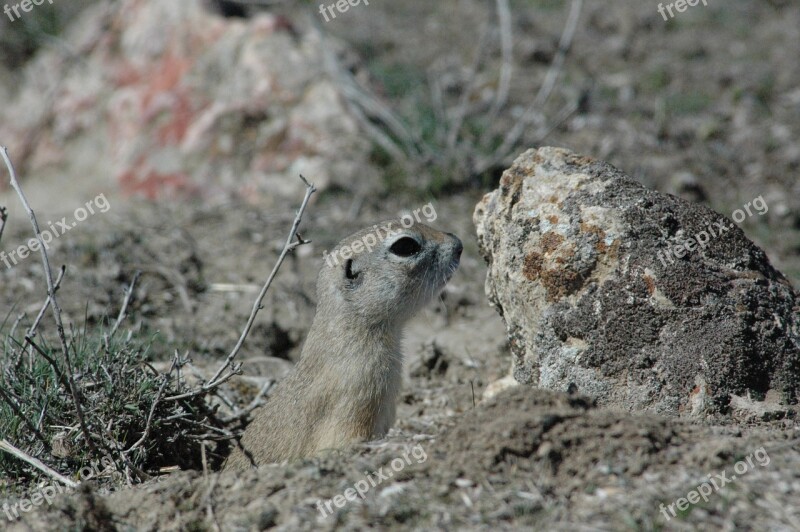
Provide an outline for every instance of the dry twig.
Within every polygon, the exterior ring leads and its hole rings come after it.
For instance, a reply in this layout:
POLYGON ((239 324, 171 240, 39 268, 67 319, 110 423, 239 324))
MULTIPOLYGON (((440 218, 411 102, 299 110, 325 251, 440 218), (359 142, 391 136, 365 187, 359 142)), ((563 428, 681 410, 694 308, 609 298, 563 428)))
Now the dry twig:
POLYGON ((534 100, 504 138, 502 143, 488 160, 481 163, 478 169, 479 173, 497 164, 507 157, 517 144, 538 109, 542 108, 549 98, 563 67, 567 55, 570 49, 576 30, 583 4, 583 0, 573 0, 568 17, 560 39, 558 49, 543 82, 534 100))
POLYGON ((19 184, 13 164, 8 154, 6 146, 0 146, 0 154, 4 160, 10 175, 11 186, 16 192, 30 218, 41 253, 43 266, 48 290, 48 295, 56 324, 58 336, 61 344, 67 369, 66 377, 75 406, 80 426, 89 447, 95 451, 95 446, 93 440, 86 424, 78 391, 73 380, 73 372, 69 348, 66 338, 61 313, 61 309, 57 301, 55 285, 45 245, 42 239, 41 232, 33 210, 30 206, 19 184))
POLYGON ((509 4, 509 0, 496 0, 496 4, 498 19, 502 61, 500 77, 495 100, 488 116, 487 122, 491 124, 495 119, 500 110, 505 106, 508 100, 513 67, 513 29, 509 4))
POLYGON ((143 444, 147 439, 150 433, 154 414, 156 407, 157 406, 165 388, 169 381, 168 376, 164 374, 161 385, 151 406, 146 423, 145 429, 141 437, 128 449, 122 452, 125 454, 129 454, 143 444))
POLYGON ((223 419, 223 423, 226 425, 245 418, 251 412, 265 403, 263 399, 267 393, 275 383, 272 379, 264 383, 257 394, 248 406, 235 413, 234 415, 223 419))
MULTIPOLYGON (((24 312, 19 314, 16 319, 9 332, 6 336, 4 345, 6 354, 11 352, 11 340, 15 337, 16 331, 23 319, 27 318, 27 314, 24 312)), ((22 356, 23 352, 20 350, 14 363, 14 367, 18 367, 22 360, 22 356)), ((8 314, 10 315, 13 310, 8 314)))
POLYGON ((0 439, 0 449, 35 467, 53 479, 58 481, 71 488, 77 488, 78 484, 55 471, 39 460, 25 453, 4 439, 0 439))
MULTIPOLYGON (((476 88, 482 62, 487 49, 486 44, 489 34, 488 19, 481 32, 474 54, 473 63, 469 71, 468 79, 462 92, 460 102, 456 108, 454 121, 449 127, 447 138, 447 151, 452 154, 457 146, 457 142, 463 129, 464 122, 468 116, 470 100, 476 88)), ((444 125, 448 129, 446 121, 444 125)))
POLYGON ((6 207, 0 207, 0 240, 1 242, 8 216, 6 207))
POLYGON ((236 356, 244 344, 258 313, 262 308, 263 300, 287 254, 296 248, 310 242, 302 239, 298 234, 298 229, 304 212, 311 197, 316 190, 315 186, 309 182, 301 175, 300 177, 306 186, 305 196, 296 214, 289 234, 277 261, 254 303, 250 316, 236 344, 226 359, 211 379, 205 384, 193 391, 165 398, 165 401, 177 400, 207 393, 226 381, 238 373, 238 367, 233 367, 227 374, 223 375, 231 366, 236 356))
MULTIPOLYGON (((37 329, 46 312, 50 305, 52 300, 48 293, 48 296, 34 321, 25 335, 35 339, 37 329)), ((63 264, 59 271, 59 274, 54 285, 54 292, 57 292, 63 279, 66 268, 63 264)))
POLYGON ((317 17, 312 17, 312 26, 318 35, 325 68, 332 79, 336 82, 348 108, 355 118, 373 140, 399 162, 408 162, 409 156, 427 158, 431 156, 423 144, 412 134, 404 123, 392 110, 366 89, 362 88, 350 72, 340 64, 317 17), (372 121, 379 121, 390 134, 385 133, 382 128, 375 125, 372 121))
POLYGON ((513 21, 509 0, 495 0, 501 59, 499 76, 493 98, 489 102, 480 92, 481 82, 489 73, 484 61, 488 47, 485 42, 489 33, 489 18, 479 38, 472 64, 462 79, 462 88, 457 102, 449 110, 445 104, 445 96, 442 84, 429 73, 431 104, 436 121, 433 146, 429 145, 422 132, 411 128, 372 92, 359 84, 353 74, 339 63, 317 18, 312 18, 314 27, 318 33, 326 68, 341 94, 349 111, 369 137, 406 171, 416 171, 433 163, 442 169, 475 178, 504 162, 518 145, 531 124, 540 119, 537 135, 531 140, 536 144, 561 124, 578 108, 576 103, 567 104, 552 124, 547 124, 542 110, 553 92, 571 46, 583 5, 583 0, 573 0, 559 42, 555 56, 533 101, 503 136, 498 134, 497 129, 492 127, 500 113, 507 111, 513 71, 513 21), (473 133, 477 123, 484 128, 482 133, 473 133))

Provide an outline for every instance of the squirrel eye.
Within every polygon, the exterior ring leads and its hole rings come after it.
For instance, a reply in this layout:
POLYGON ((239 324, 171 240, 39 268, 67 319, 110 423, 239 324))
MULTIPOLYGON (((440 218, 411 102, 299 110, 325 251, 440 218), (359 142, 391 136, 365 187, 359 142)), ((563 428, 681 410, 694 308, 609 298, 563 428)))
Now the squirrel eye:
POLYGON ((408 257, 417 254, 421 249, 421 245, 414 239, 410 237, 405 237, 396 241, 389 249, 392 253, 401 257, 408 257))
POLYGON ((353 272, 352 269, 352 263, 353 263, 352 259, 348 259, 345 265, 345 275, 347 279, 351 279, 352 280, 357 278, 358 274, 353 272))

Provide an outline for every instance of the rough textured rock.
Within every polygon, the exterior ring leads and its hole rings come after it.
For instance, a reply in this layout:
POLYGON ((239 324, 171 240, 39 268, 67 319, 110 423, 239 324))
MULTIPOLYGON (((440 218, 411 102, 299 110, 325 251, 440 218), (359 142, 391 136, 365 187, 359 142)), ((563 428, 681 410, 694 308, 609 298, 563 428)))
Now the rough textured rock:
POLYGON ((221 17, 204 8, 200 0, 177 2, 124 1, 87 10, 63 37, 64 46, 44 50, 26 66, 20 85, 0 112, 0 131, 23 174, 55 174, 68 181, 92 179, 107 184, 115 177, 124 192, 150 197, 198 195, 207 197, 223 191, 253 199, 295 197, 303 191, 297 174, 307 174, 321 190, 332 184, 347 189, 362 178, 375 177, 368 160, 369 144, 347 112, 334 84, 325 75, 319 38, 312 32, 299 34, 286 18, 264 12, 246 20, 221 17))
POLYGON ((704 206, 647 189, 609 164, 553 147, 524 152, 503 175, 498 189, 484 197, 473 213, 480 247, 489 265, 485 291, 506 322, 513 357, 512 372, 517 381, 557 390, 577 389, 604 404, 676 414, 727 411, 732 395, 774 400, 795 403, 800 385, 800 322, 797 292, 754 243, 729 219, 704 206), (704 233, 704 245, 670 255, 665 253, 704 233))

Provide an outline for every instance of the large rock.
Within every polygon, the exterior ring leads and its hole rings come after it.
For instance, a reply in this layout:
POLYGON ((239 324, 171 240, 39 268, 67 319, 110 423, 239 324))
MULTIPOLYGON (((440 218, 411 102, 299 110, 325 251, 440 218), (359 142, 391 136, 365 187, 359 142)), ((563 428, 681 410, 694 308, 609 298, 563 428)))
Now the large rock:
POLYGON ((498 189, 484 197, 473 213, 480 247, 489 265, 485 291, 506 322, 513 357, 512 374, 517 381, 557 390, 577 389, 597 398, 599 402, 635 410, 648 409, 668 414, 722 412, 739 404, 796 402, 800 385, 800 323, 797 294, 783 275, 772 267, 766 255, 729 219, 708 208, 647 189, 609 164, 556 148, 543 148, 524 152, 503 175, 498 189), (692 250, 676 249, 693 236, 692 250))
MULTIPOLYGON (((319 36, 311 31, 301 33, 284 17, 263 12, 247 20, 223 18, 203 8, 201 0, 170 2, 123 0, 116 3, 99 2, 87 9, 63 36, 63 45, 43 49, 24 69, 19 88, 0 110, 0 138, 8 145, 22 175, 55 176, 73 186, 75 181, 93 180, 107 185, 114 177, 124 192, 148 197, 236 195, 255 201, 281 203, 302 194, 303 185, 297 174, 305 174, 321 189, 328 187, 368 190, 369 179, 379 177, 369 161, 370 147, 326 73, 319 36)), ((339 50, 343 45, 332 39, 328 41, 339 50)))

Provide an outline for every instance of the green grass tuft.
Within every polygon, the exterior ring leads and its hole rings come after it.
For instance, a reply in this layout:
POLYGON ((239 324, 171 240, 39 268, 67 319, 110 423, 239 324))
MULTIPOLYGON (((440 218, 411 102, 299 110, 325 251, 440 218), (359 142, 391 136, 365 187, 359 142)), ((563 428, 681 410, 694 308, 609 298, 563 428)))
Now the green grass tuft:
MULTIPOLYGON (((4 342, 0 358, 0 424, 0 434, 15 446, 67 476, 102 460, 114 462, 118 480, 134 477, 137 469, 153 475, 160 467, 177 465, 183 468, 200 468, 202 441, 220 437, 222 425, 202 395, 168 402, 162 399, 184 392, 175 375, 158 372, 150 363, 150 351, 155 339, 120 334, 106 344, 104 331, 73 331, 69 338, 74 380, 91 438, 91 446, 81 429, 75 404, 64 378, 66 367, 61 351, 41 336, 34 340, 46 357, 25 343, 23 331, 31 324, 20 323, 13 333, 3 333, 4 342), (124 455, 145 433, 150 412, 157 398, 149 433, 142 444, 124 455)), ((41 472, 13 456, 0 452, 0 477, 11 478, 18 489, 42 479, 41 472)), ((211 463, 220 462, 211 452, 211 463)))

